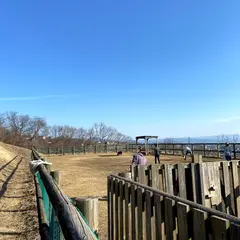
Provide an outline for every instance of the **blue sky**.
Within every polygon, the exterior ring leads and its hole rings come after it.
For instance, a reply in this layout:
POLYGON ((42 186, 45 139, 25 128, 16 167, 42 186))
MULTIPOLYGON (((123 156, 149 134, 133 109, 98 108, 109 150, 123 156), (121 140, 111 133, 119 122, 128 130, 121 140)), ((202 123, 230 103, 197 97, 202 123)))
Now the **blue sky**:
POLYGON ((13 110, 33 116, 44 116, 50 124, 66 124, 77 126, 90 127, 93 123, 102 121, 131 136, 146 134, 153 134, 161 137, 200 136, 224 133, 237 133, 240 121, 239 97, 240 83, 240 32, 239 1, 189 1, 139 1, 134 0, 112 1, 58 1, 2 0, 0 10, 0 77, 1 81, 0 100, 0 112, 13 110))

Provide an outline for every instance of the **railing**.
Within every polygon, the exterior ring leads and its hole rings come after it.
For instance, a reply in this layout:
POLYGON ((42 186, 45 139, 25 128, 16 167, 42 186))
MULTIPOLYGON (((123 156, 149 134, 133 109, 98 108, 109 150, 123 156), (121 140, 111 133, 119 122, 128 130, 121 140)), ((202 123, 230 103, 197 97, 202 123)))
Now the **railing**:
POLYGON ((213 239, 214 240, 225 239, 234 240, 240 238, 240 219, 222 212, 212 209, 190 201, 139 183, 137 183, 131 180, 114 175, 110 175, 108 178, 108 240, 119 239, 133 239, 145 239, 149 240, 174 239, 184 240, 188 239, 197 240, 213 239))
MULTIPOLYGON (((67 147, 62 146, 58 147, 38 148, 38 151, 43 154, 75 154, 98 153, 103 153, 123 151, 124 152, 136 152, 137 146, 142 146, 144 150, 145 145, 141 144, 138 145, 134 144, 121 144, 115 145, 97 144, 92 145, 88 145, 67 147)), ((224 144, 212 143, 199 143, 197 144, 158 144, 161 150, 161 154, 172 155, 183 155, 183 150, 185 146, 189 146, 192 150, 193 154, 197 154, 210 158, 212 157, 219 158, 223 157, 224 149, 224 144)), ((240 143, 231 143, 230 146, 232 150, 232 155, 234 159, 240 158, 240 143)), ((154 144, 149 144, 147 151, 152 152, 154 148, 154 144)))
MULTIPOLYGON (((77 208, 72 204, 70 199, 61 191, 49 173, 44 165, 40 164, 38 168, 38 172, 35 176, 36 187, 38 207, 40 233, 43 239, 79 239, 96 240, 97 238, 86 222, 77 208)), ((33 149, 32 154, 32 159, 37 160, 41 159, 40 155, 33 149)))

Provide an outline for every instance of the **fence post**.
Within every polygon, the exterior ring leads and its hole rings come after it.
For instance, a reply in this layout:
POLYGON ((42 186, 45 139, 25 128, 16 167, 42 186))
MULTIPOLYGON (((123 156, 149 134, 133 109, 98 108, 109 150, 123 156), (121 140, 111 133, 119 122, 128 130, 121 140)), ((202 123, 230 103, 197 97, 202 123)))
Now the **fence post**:
POLYGON ((175 144, 173 144, 173 155, 175 155, 175 144))
POLYGON ((234 142, 233 144, 233 150, 234 158, 236 161, 236 146, 234 142))
POLYGON ((97 144, 95 144, 95 155, 97 152, 97 144))
POLYGON ((48 155, 51 155, 51 147, 48 147, 48 155))
POLYGON ((167 144, 165 142, 165 156, 167 153, 167 144))
POLYGON ((218 154, 217 155, 219 159, 220 157, 220 144, 217 144, 217 148, 218 154))
POLYGON ((58 170, 53 170, 55 171, 51 171, 50 173, 52 177, 58 186, 60 186, 60 178, 61 180, 60 175, 60 171, 58 170))
POLYGON ((64 155, 64 149, 62 145, 61 150, 61 154, 64 155))
POLYGON ((84 154, 86 154, 86 144, 84 144, 84 154))
POLYGON ((95 231, 96 235, 98 233, 99 223, 98 219, 99 215, 99 207, 98 198, 88 197, 78 197, 80 198, 75 198, 74 201, 76 206, 81 212, 83 214, 92 230, 95 231))

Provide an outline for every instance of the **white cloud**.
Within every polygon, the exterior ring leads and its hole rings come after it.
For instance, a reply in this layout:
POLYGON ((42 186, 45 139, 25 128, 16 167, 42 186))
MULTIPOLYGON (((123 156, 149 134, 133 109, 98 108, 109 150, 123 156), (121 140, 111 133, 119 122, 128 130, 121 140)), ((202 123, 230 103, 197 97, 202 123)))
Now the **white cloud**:
POLYGON ((38 100, 47 99, 60 98, 68 96, 71 96, 69 95, 46 95, 44 96, 32 96, 16 97, 0 97, 0 101, 4 102, 5 101, 21 101, 26 100, 24 101, 29 100, 38 100))
POLYGON ((237 120, 239 120, 240 118, 240 116, 237 116, 229 118, 215 120, 215 122, 220 122, 218 123, 225 122, 231 122, 237 120))

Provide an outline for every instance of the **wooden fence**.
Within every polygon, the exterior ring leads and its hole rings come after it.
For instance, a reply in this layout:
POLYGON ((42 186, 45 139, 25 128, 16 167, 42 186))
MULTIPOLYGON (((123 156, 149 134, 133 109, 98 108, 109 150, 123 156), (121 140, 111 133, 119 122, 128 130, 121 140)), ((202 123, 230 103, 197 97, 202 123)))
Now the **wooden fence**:
POLYGON ((195 202, 207 207, 213 208, 223 212, 225 212, 235 216, 240 217, 240 161, 234 161, 196 163, 182 164, 166 164, 143 166, 135 166, 132 170, 132 179, 137 182, 150 186, 157 189, 195 202))
MULTIPOLYGON (((97 153, 108 153, 121 151, 126 152, 132 152, 132 153, 136 152, 137 146, 136 144, 121 144, 115 145, 97 144, 92 145, 86 145, 80 146, 66 147, 62 146, 58 147, 38 148, 38 152, 45 154, 76 154, 97 153)), ((186 145, 192 148, 193 154, 198 154, 204 157, 214 157, 218 158, 223 157, 224 149, 224 144, 210 143, 206 144, 202 144, 158 144, 161 150, 161 154, 172 155, 183 155, 183 150, 186 145)), ((240 158, 240 143, 236 143, 234 144, 230 144, 232 151, 232 155, 234 159, 240 158)), ((147 151, 152 153, 154 148, 154 144, 149 144, 147 151)), ((146 147, 143 145, 139 144, 138 146, 146 147)))
POLYGON ((158 240, 164 239, 169 240, 185 240, 189 239, 196 240, 204 240, 208 239, 219 240, 231 240, 240 239, 240 219, 222 212, 215 210, 187 200, 142 184, 134 182, 128 179, 113 175, 109 175, 108 180, 108 240, 119 240, 128 239, 135 240, 137 239, 158 240))

